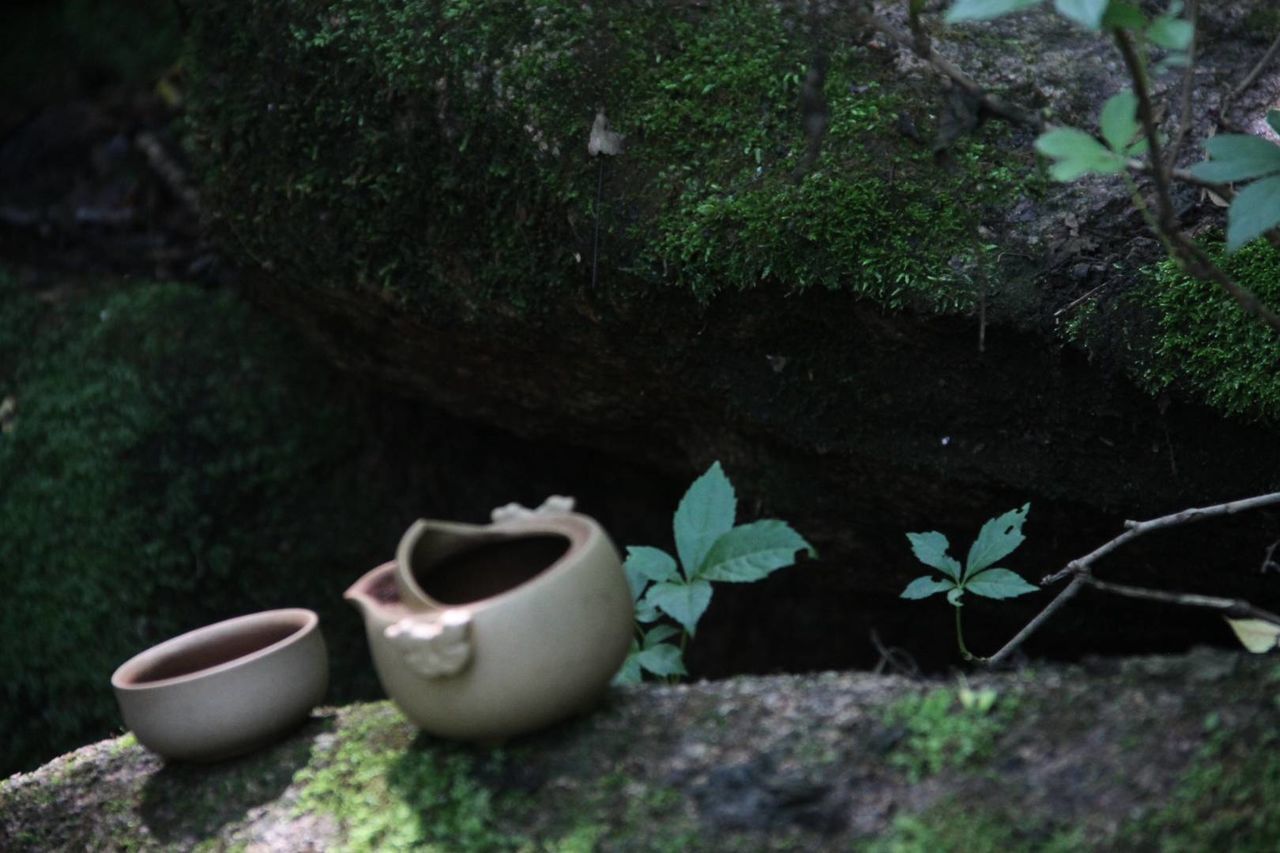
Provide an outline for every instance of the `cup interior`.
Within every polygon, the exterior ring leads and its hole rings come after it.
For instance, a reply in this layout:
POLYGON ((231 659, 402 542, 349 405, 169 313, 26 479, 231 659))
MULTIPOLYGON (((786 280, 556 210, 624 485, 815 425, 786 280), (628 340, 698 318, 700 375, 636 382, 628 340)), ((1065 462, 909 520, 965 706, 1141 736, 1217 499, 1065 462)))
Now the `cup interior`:
POLYGON ((151 684, 192 675, 248 657, 278 644, 303 631, 311 623, 308 611, 285 611, 273 614, 268 618, 243 617, 203 628, 170 640, 139 655, 122 667, 113 680, 118 687, 144 687, 151 684))
POLYGON ((429 549, 413 562, 413 577, 419 588, 431 599, 446 605, 462 605, 493 597, 514 589, 530 581, 551 567, 568 552, 572 542, 567 536, 556 533, 539 533, 481 541, 474 546, 434 561, 430 560, 429 549))

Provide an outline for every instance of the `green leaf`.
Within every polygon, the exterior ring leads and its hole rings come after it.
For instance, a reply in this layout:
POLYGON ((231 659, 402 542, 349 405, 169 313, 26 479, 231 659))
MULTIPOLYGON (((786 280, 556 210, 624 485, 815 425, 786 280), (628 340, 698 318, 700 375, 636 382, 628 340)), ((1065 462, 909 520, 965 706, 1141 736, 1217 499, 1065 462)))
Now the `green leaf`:
POLYGON ((1014 551, 1026 539, 1021 530, 1029 509, 1029 502, 1019 509, 1012 510, 987 521, 981 529, 967 556, 965 578, 965 587, 969 585, 968 581, 976 574, 1014 551))
POLYGON ((947 599, 949 603, 956 607, 962 607, 961 599, 965 589, 961 587, 956 587, 947 592, 947 599))
POLYGON ((658 583, 651 587, 644 599, 672 618, 685 629, 690 636, 694 636, 697 623, 709 605, 712 595, 711 584, 703 580, 694 580, 686 583, 658 583))
POLYGON ((638 600, 649 581, 662 582, 678 577, 679 570, 673 557, 661 549, 645 546, 628 546, 624 569, 632 594, 633 602, 638 600))
POLYGON ((1050 174, 1055 180, 1066 182, 1090 173, 1106 175, 1120 173, 1126 166, 1125 160, 1108 149, 1091 136, 1075 128, 1058 128, 1042 134, 1036 141, 1035 147, 1041 153, 1055 160, 1050 169, 1050 174))
POLYGON ((659 676, 688 675, 683 663, 681 650, 676 646, 669 644, 660 644, 637 653, 637 660, 640 666, 645 670, 659 676))
POLYGON ((642 672, 639 660, 640 649, 637 644, 633 641, 631 649, 620 670, 614 677, 612 683, 616 685, 636 685, 642 683, 642 672))
POLYGON ((949 543, 945 535, 936 531, 921 533, 910 533, 906 534, 915 555, 921 562, 940 571, 955 581, 960 581, 961 568, 957 560, 947 554, 949 543))
POLYGON ((658 644, 679 634, 677 629, 669 625, 659 625, 646 632, 643 639, 643 648, 649 648, 658 644))
POLYGON ((736 495, 718 460, 691 485, 678 506, 674 519, 674 530, 676 546, 686 577, 693 577, 701 566, 708 552, 717 539, 733 527, 736 511, 736 495))
POLYGON ((1038 587, 1029 583, 1016 573, 1002 568, 990 568, 967 579, 965 583, 965 590, 973 594, 994 599, 1004 599, 1016 597, 1028 593, 1038 591, 1038 587))
POLYGON ((1174 51, 1185 51, 1189 48, 1194 36, 1194 27, 1189 21, 1169 15, 1162 15, 1154 20, 1146 34, 1149 40, 1160 47, 1174 51))
POLYGON ((1280 110, 1276 110, 1269 110, 1266 119, 1268 124, 1275 133, 1280 134, 1280 110))
POLYGON ((1245 134, 1225 134, 1211 138, 1206 144, 1206 150, 1213 160, 1194 164, 1190 170, 1192 175, 1199 179, 1216 183, 1226 183, 1245 180, 1280 173, 1280 147, 1258 137, 1245 134))
POLYGON ((1126 90, 1113 96, 1106 101, 1100 114, 1100 127, 1103 138, 1114 152, 1124 154, 1138 132, 1140 127, 1137 117, 1137 97, 1132 91, 1126 90))
POLYGON ((638 623, 648 623, 656 621, 662 616, 653 604, 645 599, 635 602, 635 618, 638 623))
POLYGON ((1280 176, 1272 176, 1254 182, 1238 192, 1228 208, 1227 250, 1232 252, 1280 224, 1280 176))
POLYGON ((1146 26, 1146 18, 1141 9, 1130 3, 1113 1, 1109 5, 1102 21, 1103 27, 1114 29, 1139 30, 1146 26))
POLYGON ((1059 13, 1089 29, 1095 30, 1099 29, 1108 6, 1109 0, 1055 0, 1055 8, 1059 13))
POLYGON ((941 580, 925 575, 917 578, 910 583, 899 596, 902 598, 916 600, 925 598, 937 593, 956 588, 956 584, 950 580, 941 580))
POLYGON ((696 577, 710 581, 749 582, 760 580, 777 570, 794 564, 797 552, 804 550, 813 555, 813 548, 786 523, 778 520, 766 519, 733 528, 716 540, 696 577))
POLYGON ((966 21, 988 20, 1035 6, 1040 4, 1043 0, 956 0, 946 13, 944 20, 948 23, 954 23, 966 21))

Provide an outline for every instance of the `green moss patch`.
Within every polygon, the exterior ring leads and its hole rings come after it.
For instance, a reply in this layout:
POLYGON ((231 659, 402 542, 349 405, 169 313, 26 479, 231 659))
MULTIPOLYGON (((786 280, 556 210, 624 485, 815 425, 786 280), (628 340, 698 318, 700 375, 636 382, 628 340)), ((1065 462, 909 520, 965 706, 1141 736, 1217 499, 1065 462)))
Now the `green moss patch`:
POLYGON ((899 113, 911 111, 927 136, 935 95, 887 88, 898 76, 848 39, 837 40, 824 88, 832 117, 817 161, 801 169, 809 143, 798 107, 800 87, 817 42, 773 4, 737 1, 696 8, 644 1, 595 7, 561 1, 517 7, 488 0, 396 4, 343 0, 312 7, 258 0, 249 5, 215 2, 198 9, 193 51, 196 74, 191 140, 226 235, 246 258, 307 287, 378 288, 397 300, 467 314, 491 302, 522 312, 591 281, 598 220, 600 285, 621 300, 654 286, 676 284, 706 300, 719 291, 767 286, 787 291, 816 287, 846 289, 895 307, 914 303, 949 311, 973 302, 972 279, 985 274, 984 251, 975 231, 983 213, 1025 189, 1015 167, 990 168, 991 130, 959 146, 951 168, 936 163, 929 146, 899 132, 899 113), (588 157, 585 143, 598 107, 627 138, 626 152, 603 163, 588 157))
MULTIPOLYGON (((1218 286, 1186 277, 1172 261, 1165 261, 1149 272, 1150 282, 1141 297, 1158 311, 1158 324, 1142 379, 1153 392, 1177 387, 1230 414, 1274 424, 1280 422, 1280 338, 1265 324, 1244 314, 1237 303, 1218 286)), ((1211 251, 1216 261, 1236 280, 1269 305, 1280 307, 1280 252, 1261 240, 1229 256, 1219 247, 1211 251)))
POLYGON ((889 756, 889 763, 904 772, 912 783, 946 769, 971 767, 992 756, 997 738, 1006 728, 1016 710, 1017 697, 999 697, 992 691, 972 691, 965 689, 958 694, 950 689, 937 688, 926 693, 907 696, 886 710, 885 721, 889 726, 902 729, 902 740, 889 756))
POLYGON ((392 540, 377 507, 387 505, 378 485, 358 469, 365 423, 359 402, 330 371, 300 355, 298 342, 231 296, 178 285, 144 284, 82 292, 68 304, 37 299, 11 279, 0 275, 0 399, 9 401, 0 434, 0 577, 10 605, 0 610, 0 727, 8 734, 0 746, 0 766, 7 773, 109 732, 120 724, 108 682, 113 669, 136 652, 179 632, 234 615, 281 606, 308 606, 320 611, 332 642, 335 680, 349 696, 372 688, 358 621, 341 600, 341 590, 377 557, 379 539, 392 540))

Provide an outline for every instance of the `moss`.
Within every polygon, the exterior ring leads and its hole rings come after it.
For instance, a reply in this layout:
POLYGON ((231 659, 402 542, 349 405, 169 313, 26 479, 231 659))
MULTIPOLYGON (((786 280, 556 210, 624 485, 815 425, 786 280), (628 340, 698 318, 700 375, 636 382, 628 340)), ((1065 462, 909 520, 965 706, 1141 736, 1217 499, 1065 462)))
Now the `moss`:
POLYGON ((1077 831, 1068 829, 1044 831, 1028 828, 1008 815, 977 810, 966 804, 947 802, 920 813, 896 817, 887 835, 861 848, 868 853, 1033 853, 1066 853, 1087 848, 1077 831))
POLYGON ((847 289, 890 305, 922 304, 946 310, 972 301, 970 278, 986 274, 975 228, 985 207, 1002 203, 1024 187, 1012 167, 990 168, 988 141, 963 143, 951 171, 894 129, 899 110, 917 109, 914 93, 884 91, 875 80, 892 77, 858 48, 834 49, 826 89, 832 116, 820 158, 799 182, 792 178, 808 146, 795 104, 814 44, 774 4, 731 2, 696 10, 643 1, 605 6, 553 2, 516 7, 491 0, 390 4, 367 0, 334 0, 321 8, 260 0, 251 4, 209 3, 197 12, 194 58, 197 76, 191 140, 204 172, 208 197, 242 254, 297 283, 318 287, 384 289, 391 297, 440 311, 476 312, 489 301, 524 312, 590 280, 598 214, 603 288, 620 300, 672 282, 707 300, 722 290, 759 287, 847 289), (599 164, 585 154, 589 126, 599 105, 629 141, 624 155, 599 164))
POLYGON ((1006 727, 1018 704, 1015 697, 998 697, 988 693, 989 702, 970 693, 964 695, 973 697, 967 702, 951 690, 939 688, 924 694, 913 694, 895 703, 886 710, 885 721, 888 726, 902 729, 903 739, 889 756, 889 763, 904 772, 912 783, 947 769, 973 766, 993 753, 997 737, 1006 727))
POLYGON ((333 753, 314 761, 294 778, 302 785, 297 804, 298 813, 325 812, 340 821, 349 850, 488 850, 518 847, 518 840, 498 831, 491 795, 473 776, 474 757, 461 749, 444 745, 414 746, 405 743, 398 715, 389 705, 383 704, 356 708, 347 716, 333 753))
POLYGON ((358 620, 346 610, 339 593, 389 536, 377 509, 388 502, 358 469, 364 410, 331 372, 299 354, 297 343, 227 293, 212 294, 183 286, 142 284, 112 290, 100 287, 72 305, 38 305, 10 280, 0 291, 0 329, 18 330, 14 360, 0 369, 0 396, 16 403, 0 437, 0 576, 12 606, 0 611, 0 727, 9 733, 0 749, 0 767, 7 773, 110 732, 119 722, 107 679, 115 667, 137 651, 174 634, 228 616, 277 606, 308 606, 320 611, 334 644, 334 680, 349 696, 372 690, 358 620))
POLYGON ((1206 719, 1206 727, 1211 730, 1206 743, 1166 804, 1133 823, 1123 833, 1127 849, 1158 849, 1166 853, 1223 849, 1245 852, 1274 850, 1280 834, 1280 734, 1266 724, 1274 709, 1264 709, 1257 718, 1263 724, 1224 726, 1215 714, 1206 719))
MULTIPOLYGON (((1141 298, 1158 311, 1158 324, 1141 378, 1153 393, 1169 388, 1180 389, 1227 413, 1272 424, 1280 423, 1280 339, 1264 324, 1245 315, 1236 302, 1215 285, 1185 277, 1172 261, 1167 261, 1148 271, 1148 283, 1141 298)), ((1280 252, 1263 241, 1257 241, 1228 256, 1219 246, 1209 250, 1225 271, 1269 305, 1280 308, 1280 252)))

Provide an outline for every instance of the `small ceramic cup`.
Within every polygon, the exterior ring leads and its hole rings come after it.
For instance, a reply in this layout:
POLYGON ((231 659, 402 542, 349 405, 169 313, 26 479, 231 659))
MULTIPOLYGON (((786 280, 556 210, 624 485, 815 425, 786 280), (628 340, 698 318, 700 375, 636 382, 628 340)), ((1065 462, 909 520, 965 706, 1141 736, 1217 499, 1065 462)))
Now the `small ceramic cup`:
POLYGON ((307 609, 279 609, 238 617, 193 630, 150 648, 121 665, 110 679, 125 722, 145 747, 167 758, 190 761, 215 761, 246 753, 274 741, 304 721, 324 696, 328 685, 328 658, 317 614, 307 609))

